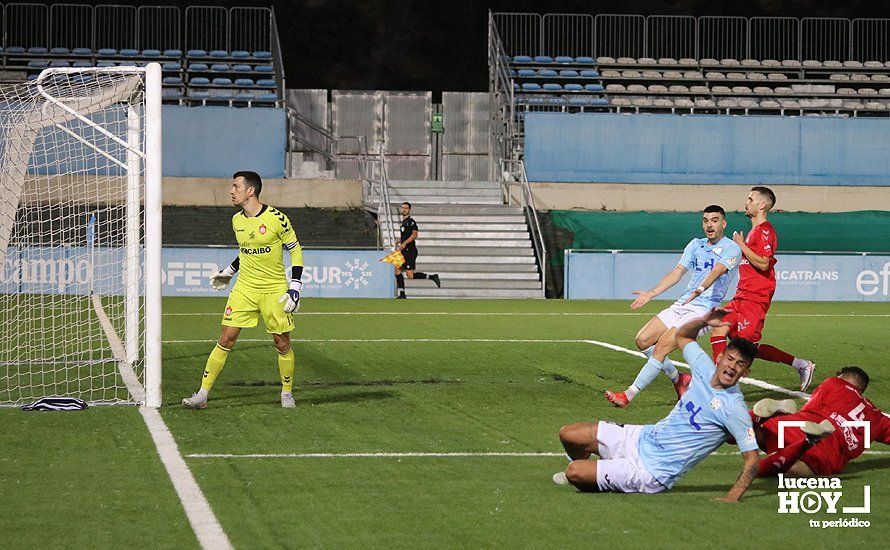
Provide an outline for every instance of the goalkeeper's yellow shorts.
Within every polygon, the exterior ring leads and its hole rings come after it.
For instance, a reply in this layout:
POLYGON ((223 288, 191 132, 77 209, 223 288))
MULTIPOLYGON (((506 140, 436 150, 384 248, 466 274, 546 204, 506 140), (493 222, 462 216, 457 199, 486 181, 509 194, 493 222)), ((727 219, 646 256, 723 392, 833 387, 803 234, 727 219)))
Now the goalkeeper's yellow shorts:
POLYGON ((243 328, 251 328, 257 326, 259 314, 262 315, 267 332, 271 334, 280 334, 292 331, 294 327, 292 315, 284 312, 283 305, 277 301, 286 290, 272 293, 264 293, 241 290, 236 288, 230 293, 223 316, 222 325, 243 328))

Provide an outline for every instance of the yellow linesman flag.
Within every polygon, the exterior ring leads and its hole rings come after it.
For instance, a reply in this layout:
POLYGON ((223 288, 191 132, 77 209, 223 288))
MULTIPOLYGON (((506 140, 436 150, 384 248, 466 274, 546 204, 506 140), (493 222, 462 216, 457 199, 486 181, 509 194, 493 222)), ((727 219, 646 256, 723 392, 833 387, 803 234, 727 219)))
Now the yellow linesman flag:
POLYGON ((380 259, 380 261, 389 263, 393 264, 397 268, 401 267, 405 262, 404 256, 400 250, 396 250, 385 257, 380 259))

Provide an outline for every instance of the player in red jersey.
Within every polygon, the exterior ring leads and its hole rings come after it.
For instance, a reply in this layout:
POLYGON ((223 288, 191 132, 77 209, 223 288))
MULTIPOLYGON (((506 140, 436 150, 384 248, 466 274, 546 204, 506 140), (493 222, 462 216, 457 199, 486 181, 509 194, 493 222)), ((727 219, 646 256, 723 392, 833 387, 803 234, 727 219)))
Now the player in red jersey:
POLYGON ((890 445, 890 418, 862 395, 870 381, 868 375, 859 367, 844 367, 834 377, 828 378, 818 386, 807 403, 796 414, 797 404, 791 399, 779 401, 766 399, 757 402, 751 412, 755 434, 760 448, 769 455, 760 462, 758 476, 774 476, 780 473, 790 476, 806 477, 836 475, 843 471, 847 463, 861 455, 865 448, 865 427, 845 426, 846 421, 867 421, 869 425, 869 443, 876 441, 890 445), (779 421, 803 421, 807 424, 803 428, 784 426, 784 448, 778 447, 779 421), (816 424, 822 429, 812 430, 816 424))
MULTIPOLYGON (((799 373, 801 391, 805 391, 812 381, 816 365, 811 361, 796 357, 770 345, 759 343, 765 320, 776 286, 774 266, 776 262, 775 254, 778 243, 775 229, 767 220, 767 214, 776 203, 775 193, 767 187, 756 186, 751 189, 745 204, 745 215, 751 219, 752 227, 746 238, 743 232, 734 232, 733 240, 742 250, 743 258, 740 264, 738 288, 733 298, 725 307, 731 313, 723 319, 730 326, 714 328, 711 336, 712 354, 715 360, 725 350, 727 338, 741 337, 758 344, 758 358, 789 365, 799 373)), ((710 276, 702 282, 701 288, 706 288, 713 282, 710 276)), ((694 299, 698 294, 694 293, 688 300, 694 299)))

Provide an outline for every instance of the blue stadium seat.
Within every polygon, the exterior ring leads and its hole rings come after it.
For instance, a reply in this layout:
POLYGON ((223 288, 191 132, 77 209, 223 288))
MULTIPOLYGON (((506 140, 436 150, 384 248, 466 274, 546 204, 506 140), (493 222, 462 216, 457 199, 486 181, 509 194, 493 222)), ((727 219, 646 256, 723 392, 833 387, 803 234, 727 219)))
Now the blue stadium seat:
POLYGON ((233 72, 251 72, 253 69, 250 65, 244 64, 234 64, 232 68, 233 72))
POLYGON ((513 62, 516 63, 530 63, 534 60, 529 56, 523 55, 518 55, 513 58, 513 62))
POLYGON ((278 99, 278 98, 277 94, 271 93, 258 93, 257 95, 257 99, 261 101, 273 101, 278 99))
POLYGON ((256 72, 269 73, 273 73, 274 71, 273 67, 270 65, 257 65, 253 68, 256 72))
POLYGON ((541 86, 539 84, 535 83, 523 83, 521 86, 523 91, 537 91, 541 90, 541 86))
POLYGON ((189 80, 189 85, 194 85, 205 86, 210 84, 210 80, 208 78, 204 77, 194 77, 189 80))
POLYGON ((211 98, 218 99, 232 99, 234 96, 234 91, 227 89, 211 89, 210 94, 211 98))
POLYGON ((520 86, 519 84, 514 82, 513 85, 513 89, 514 91, 518 91, 520 90, 520 86))
POLYGON ((202 49, 191 49, 187 51, 186 56, 190 58, 201 58, 209 56, 206 51, 202 49))
POLYGON ((560 84, 556 83, 546 83, 543 85, 543 89, 547 91, 560 91, 562 90, 562 86, 560 84))
POLYGON ((253 87, 255 82, 251 79, 247 78, 239 78, 234 81, 234 85, 236 86, 247 87, 253 87))
POLYGON ((117 51, 116 49, 110 48, 100 48, 97 52, 99 56, 116 56, 118 52, 117 51))
POLYGON ((257 59, 270 59, 273 57, 272 56, 271 52, 267 51, 256 51, 253 53, 253 57, 257 59))
POLYGON ((203 63, 190 63, 188 66, 188 70, 191 71, 207 71, 209 68, 207 64, 203 63))
POLYGON ((78 68, 82 68, 91 67, 93 66, 91 62, 86 60, 77 60, 72 63, 72 67, 78 68))
POLYGON ((260 79, 256 81, 256 86, 261 87, 277 87, 276 81, 272 79, 260 79))
POLYGON ((557 63, 573 63, 574 61, 573 57, 567 56, 558 56, 553 60, 557 63))
POLYGON ((559 75, 560 77, 569 78, 578 77, 579 75, 578 71, 569 69, 565 70, 561 70, 559 71, 559 75))
POLYGON ((182 68, 180 62, 172 62, 168 61, 163 63, 162 66, 162 71, 178 71, 182 68))
POLYGON ((135 49, 129 48, 124 48, 119 51, 119 55, 127 57, 135 57, 139 56, 139 51, 135 49))
POLYGON ((212 71, 221 72, 227 72, 231 70, 231 68, 229 64, 225 63, 213 63, 210 68, 212 71))
POLYGON ((32 60, 28 62, 28 67, 33 68, 45 68, 49 66, 49 61, 45 60, 32 60))
POLYGON ((165 57, 175 57, 177 58, 182 57, 182 51, 178 49, 165 49, 163 53, 164 58, 165 57))
POLYGON ((602 98, 590 98, 590 104, 592 105, 603 106, 607 106, 610 104, 609 103, 608 99, 602 98))
POLYGON ((49 65, 50 67, 57 68, 65 68, 70 67, 70 63, 66 60, 56 59, 57 60, 52 60, 49 65))
POLYGON ((551 63, 553 62, 553 58, 549 56, 541 55, 539 55, 534 57, 534 62, 539 63, 551 63))
POLYGON ((538 71, 538 76, 547 77, 555 77, 557 76, 557 72, 555 70, 549 69, 542 69, 538 71))
POLYGON ((530 69, 519 69, 518 71, 518 75, 522 77, 536 76, 537 74, 536 70, 530 69))
POLYGON ((167 76, 162 79, 162 83, 165 85, 182 85, 183 81, 181 77, 175 76, 167 76))
POLYGON ((211 50, 209 53, 210 57, 217 58, 227 58, 229 57, 229 53, 227 51, 223 50, 211 50))
POLYGON ((589 104, 589 97, 581 95, 583 96, 574 96, 569 98, 569 104, 576 105, 585 105, 589 104))
POLYGON ((28 48, 28 54, 33 55, 44 55, 48 53, 48 52, 47 48, 38 46, 36 46, 28 48))
POLYGON ((255 95, 251 92, 243 91, 236 93, 235 99, 244 100, 251 100, 255 99, 255 95))
POLYGON ((92 75, 86 74, 75 74, 71 76, 71 83, 86 83, 90 82, 94 80, 92 75))
POLYGON ((66 47, 54 47, 50 49, 50 53, 56 55, 70 55, 71 51, 66 47))
POLYGON ((232 81, 230 78, 222 77, 216 77, 212 79, 212 84, 215 86, 232 86, 232 81))
POLYGON ((580 91, 584 89, 582 85, 575 83, 569 83, 564 86, 564 89, 568 91, 580 91))
POLYGON ((39 75, 35 73, 36 74, 31 74, 27 76, 27 80, 30 81, 36 80, 39 75))
POLYGON ((187 95, 191 98, 200 99, 209 99, 210 95, 209 91, 203 90, 189 90, 187 95))
POLYGON ((162 55, 161 54, 160 50, 154 49, 145 49, 143 50, 142 51, 142 56, 145 57, 159 57, 162 55))
POLYGON ((588 56, 580 56, 575 58, 575 62, 577 63, 588 64, 592 64, 595 62, 593 58, 588 56))
POLYGON ((602 85, 598 84, 587 84, 584 86, 585 90, 595 92, 600 92, 604 91, 604 87, 602 85))
POLYGON ((103 61, 99 61, 96 63, 96 67, 112 67, 116 66, 115 62, 104 60, 103 61))
POLYGON ((23 47, 15 46, 11 46, 6 48, 5 52, 8 54, 24 54, 27 50, 23 47))
POLYGON ((544 104, 545 103, 551 105, 567 105, 569 101, 565 98, 561 97, 557 97, 555 98, 545 98, 544 104))
POLYGON ((92 55, 92 50, 89 48, 77 47, 79 48, 74 48, 71 53, 76 56, 85 56, 92 55))
POLYGON ((232 52, 231 53, 231 57, 237 59, 245 59, 250 58, 250 52, 242 50, 236 50, 232 52))
POLYGON ((172 88, 163 88, 162 91, 162 96, 165 98, 175 99, 176 98, 180 98, 184 95, 180 89, 172 88))
POLYGON ((586 78, 597 78, 601 75, 595 70, 591 70, 587 69, 589 70, 583 70, 580 72, 580 76, 586 78))
POLYGON ((137 62, 133 61, 123 61, 118 63, 118 66, 123 67, 134 67, 138 66, 137 62))

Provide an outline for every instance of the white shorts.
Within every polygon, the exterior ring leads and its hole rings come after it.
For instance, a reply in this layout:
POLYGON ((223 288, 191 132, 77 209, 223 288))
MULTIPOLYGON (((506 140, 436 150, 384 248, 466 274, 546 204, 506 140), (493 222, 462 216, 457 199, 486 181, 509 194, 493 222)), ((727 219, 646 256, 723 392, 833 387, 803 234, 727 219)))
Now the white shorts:
POLYGON ((639 442, 642 425, 622 425, 600 420, 597 427, 597 437, 600 459, 596 461, 597 473, 597 483, 601 492, 645 493, 657 493, 666 490, 646 469, 639 456, 639 442))
POLYGON ((677 328, 692 320, 702 318, 710 309, 692 304, 683 305, 673 304, 659 313, 655 316, 662 321, 668 329, 677 328))

